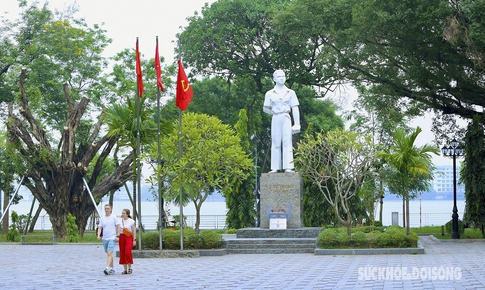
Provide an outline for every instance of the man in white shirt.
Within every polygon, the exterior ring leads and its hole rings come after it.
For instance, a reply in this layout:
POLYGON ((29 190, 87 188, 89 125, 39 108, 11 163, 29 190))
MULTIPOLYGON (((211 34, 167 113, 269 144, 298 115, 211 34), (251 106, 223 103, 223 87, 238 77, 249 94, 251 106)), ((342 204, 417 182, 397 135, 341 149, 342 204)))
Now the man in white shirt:
POLYGON ((276 70, 273 75, 275 83, 275 87, 266 93, 263 108, 264 112, 272 115, 271 136, 272 141, 271 152, 271 169, 270 173, 274 173, 283 168, 287 172, 294 172, 292 138, 292 134, 300 133, 300 122, 299 103, 295 92, 285 86, 286 78, 285 73, 281 70, 276 70), (292 127, 292 122, 290 112, 292 113, 294 124, 292 127))
POLYGON ((104 206, 105 216, 100 219, 97 235, 98 240, 100 240, 102 231, 102 239, 104 250, 107 256, 106 268, 102 271, 107 275, 113 274, 116 272, 113 268, 113 253, 116 241, 118 240, 120 232, 119 221, 116 216, 112 214, 112 207, 109 203, 104 206))

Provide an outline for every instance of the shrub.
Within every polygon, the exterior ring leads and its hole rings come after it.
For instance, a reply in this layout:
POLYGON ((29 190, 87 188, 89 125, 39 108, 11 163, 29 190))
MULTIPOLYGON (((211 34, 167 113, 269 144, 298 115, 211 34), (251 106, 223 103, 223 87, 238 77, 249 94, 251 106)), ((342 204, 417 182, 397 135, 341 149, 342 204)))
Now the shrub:
POLYGON ((163 237, 164 247, 166 249, 180 249, 180 231, 178 230, 163 230, 162 235, 163 233, 163 237))
POLYGON ((17 228, 17 226, 19 221, 19 217, 16 211, 12 211, 11 216, 12 223, 11 224, 9 227, 9 231, 7 233, 6 237, 8 241, 13 241, 11 242, 19 241, 20 239, 20 234, 17 228))
MULTIPOLYGON (((153 249, 151 250, 156 250, 160 248, 159 237, 159 231, 151 231, 153 232, 148 232, 142 233, 142 240, 144 248, 153 249)), ((164 234, 164 232, 161 233, 164 234)))
POLYGON ((70 213, 68 213, 67 218, 67 229, 66 240, 70 242, 78 242, 79 240, 79 234, 78 227, 76 224, 76 217, 74 216, 70 213))
POLYGON ((378 247, 377 240, 380 235, 380 232, 371 232, 373 233, 369 233, 365 236, 367 236, 367 242, 368 248, 376 248, 378 247))
POLYGON ((208 249, 221 248, 223 244, 223 240, 221 234, 215 231, 209 230, 205 230, 207 231, 201 231, 200 235, 203 241, 203 246, 200 248, 208 249))
POLYGON ((350 236, 345 232, 338 232, 335 237, 336 240, 340 248, 345 248, 350 246, 350 236))
POLYGON ((323 248, 336 248, 337 246, 337 241, 335 240, 336 230, 337 229, 325 229, 320 232, 320 233, 317 238, 317 244, 323 248))
POLYGON ((377 246, 380 248, 386 248, 390 247, 391 241, 392 241, 390 235, 386 233, 383 233, 377 236, 377 238, 376 243, 377 241, 377 246))
POLYGON ((229 234, 236 234, 237 233, 237 229, 228 229, 224 231, 226 232, 224 233, 229 234))
POLYGON ((388 227, 385 232, 377 231, 367 233, 361 230, 356 230, 351 237, 348 236, 345 228, 337 229, 326 229, 322 230, 317 238, 317 247, 330 249, 335 248, 386 248, 395 247, 399 248, 416 247, 417 245, 418 237, 416 233, 410 233, 410 235, 406 235, 405 229, 398 226, 388 227))
POLYGON ((194 233, 187 236, 187 248, 192 249, 199 249, 203 248, 204 242, 204 241, 201 235, 198 235, 194 233))
POLYGON ((363 232, 357 232, 353 234, 352 235, 350 238, 350 242, 352 246, 359 247, 366 246, 367 244, 367 234, 363 232))
POLYGON ((412 232, 411 231, 410 235, 406 235, 407 247, 417 247, 417 242, 419 239, 418 235, 416 233, 412 232))
POLYGON ((369 220, 364 223, 365 226, 369 226, 382 227, 382 223, 380 221, 374 220, 376 221, 369 220))
POLYGON ((358 227, 353 229, 353 232, 361 232, 368 233, 378 231, 378 232, 382 232, 383 228, 382 226, 364 226, 362 227, 358 227))
MULTIPOLYGON (((453 221, 451 220, 445 224, 445 229, 446 233, 451 234, 453 229, 453 221)), ((464 224, 462 220, 458 219, 458 231, 460 235, 464 234, 464 224)))

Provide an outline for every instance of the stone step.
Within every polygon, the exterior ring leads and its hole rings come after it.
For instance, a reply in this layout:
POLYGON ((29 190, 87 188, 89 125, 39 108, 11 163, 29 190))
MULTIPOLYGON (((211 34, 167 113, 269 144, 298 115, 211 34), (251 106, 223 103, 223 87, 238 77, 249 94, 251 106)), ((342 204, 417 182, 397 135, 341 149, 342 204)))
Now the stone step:
POLYGON ((277 230, 256 228, 248 228, 238 229, 236 233, 237 238, 312 238, 316 239, 323 228, 317 227, 307 227, 305 228, 278 229, 277 230))
POLYGON ((311 248, 282 248, 260 249, 229 249, 227 250, 227 254, 277 254, 304 253, 311 253, 313 254, 315 250, 315 246, 311 248))
POLYGON ((293 239, 284 239, 280 238, 266 239, 238 239, 240 238, 226 241, 227 254, 237 254, 278 253, 313 253, 316 247, 316 240, 311 238, 293 239))

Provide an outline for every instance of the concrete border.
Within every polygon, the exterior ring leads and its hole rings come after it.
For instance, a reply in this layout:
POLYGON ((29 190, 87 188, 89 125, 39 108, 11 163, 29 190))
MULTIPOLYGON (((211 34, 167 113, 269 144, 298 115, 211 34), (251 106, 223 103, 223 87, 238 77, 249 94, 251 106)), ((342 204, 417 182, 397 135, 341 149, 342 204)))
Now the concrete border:
MULTIPOLYGON (((209 249, 187 250, 161 250, 163 251, 155 250, 141 250, 143 251, 133 250, 132 252, 133 258, 196 258, 202 256, 222 256, 227 254, 227 248, 222 248, 220 249, 209 249)), ((119 257, 119 251, 116 251, 116 257, 119 257)))
POLYGON ((365 249, 322 249, 316 248, 314 254, 317 255, 373 255, 396 254, 425 254, 424 248, 418 240, 417 248, 387 248, 365 249))

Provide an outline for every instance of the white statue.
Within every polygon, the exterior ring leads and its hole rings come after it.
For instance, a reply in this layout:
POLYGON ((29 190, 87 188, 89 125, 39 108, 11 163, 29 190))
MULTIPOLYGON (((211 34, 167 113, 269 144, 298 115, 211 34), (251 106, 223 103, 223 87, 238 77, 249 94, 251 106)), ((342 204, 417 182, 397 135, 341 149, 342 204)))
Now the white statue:
POLYGON ((286 76, 282 70, 276 70, 273 75, 275 87, 266 93, 263 108, 264 112, 272 115, 271 134, 272 143, 271 150, 271 169, 270 173, 274 173, 283 168, 287 172, 294 172, 292 138, 292 134, 300 133, 300 122, 299 103, 295 92, 285 86, 286 76), (293 126, 290 114, 290 110, 293 116, 294 124, 293 126))

